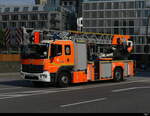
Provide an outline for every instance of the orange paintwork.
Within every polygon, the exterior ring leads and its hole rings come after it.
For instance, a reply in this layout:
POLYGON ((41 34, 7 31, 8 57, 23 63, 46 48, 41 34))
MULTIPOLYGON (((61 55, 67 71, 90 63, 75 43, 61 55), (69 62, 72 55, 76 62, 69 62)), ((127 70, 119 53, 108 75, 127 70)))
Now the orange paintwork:
POLYGON ((128 35, 114 35, 112 41, 113 46, 114 45, 118 45, 117 40, 117 38, 121 38, 120 39, 121 44, 123 41, 128 41, 128 39, 132 38, 128 35))
POLYGON ((103 61, 113 60, 113 58, 101 58, 96 60, 105 60, 103 61))
MULTIPOLYGON (((74 45, 73 41, 69 40, 58 40, 54 41, 50 41, 50 44, 61 45, 62 45, 62 54, 60 56, 56 56, 50 59, 51 53, 50 54, 51 46, 49 49, 48 58, 46 59, 25 59, 21 60, 21 63, 24 64, 43 65, 44 65, 44 70, 48 71, 50 73, 57 73, 60 67, 65 66, 74 66, 74 57, 75 59, 74 52, 74 45), (69 45, 71 50, 71 54, 70 55, 66 55, 65 52, 65 46, 68 45, 69 45)), ((73 76, 72 77, 72 83, 78 83, 91 81, 95 81, 95 74, 94 62, 89 62, 91 63, 87 63, 87 72, 83 71, 77 71, 71 72, 73 76)), ((123 71, 124 69, 125 61, 113 61, 113 59, 111 58, 103 58, 98 60, 103 60, 107 62, 108 60, 111 64, 112 62, 112 77, 109 78, 105 77, 99 77, 99 80, 108 80, 113 79, 114 71, 116 67, 122 67, 123 71), (111 63, 110 61, 111 59, 111 63)), ((129 38, 130 40, 130 36, 126 35, 114 35, 112 41, 112 45, 118 45, 117 40, 117 38, 120 38, 120 45, 124 40, 127 41, 128 41, 129 38)), ((132 61, 128 63, 128 64, 130 68, 129 75, 134 75, 134 69, 133 65, 134 65, 132 61)), ((39 33, 35 34, 35 38, 39 38, 39 33)), ((34 43, 38 43, 39 39, 35 39, 34 43)), ((73 32, 77 34, 81 34, 83 33, 77 32, 73 32)), ((132 50, 132 47, 131 47, 127 49, 130 51, 132 50)), ((103 69, 101 68, 100 70, 102 71, 103 69)))
POLYGON ((87 65, 87 79, 90 81, 94 81, 94 63, 91 63, 87 65))
POLYGON ((61 66, 70 66, 72 65, 73 67, 74 63, 74 46, 72 41, 68 41, 58 40, 57 41, 53 41, 53 43, 51 40, 51 44, 63 45, 62 46, 62 54, 61 56, 57 56, 52 59, 25 59, 21 60, 21 63, 24 64, 29 64, 40 65, 44 65, 44 70, 46 70, 50 72, 51 73, 56 73, 61 66), (65 45, 70 45, 71 50, 71 54, 69 55, 65 55, 65 45))
POLYGON ((77 83, 88 82, 87 77, 87 76, 84 71, 79 71, 77 72, 73 72, 73 78, 72 83, 77 83))
POLYGON ((40 42, 40 32, 34 32, 34 42, 35 44, 39 44, 40 42))
POLYGON ((124 71, 124 62, 122 61, 116 61, 118 62, 113 62, 112 65, 112 76, 114 79, 114 71, 116 67, 121 67, 124 71))
POLYGON ((129 75, 134 76, 135 75, 134 72, 135 74, 134 69, 134 62, 129 62, 129 64, 128 64, 130 69, 129 70, 129 75))

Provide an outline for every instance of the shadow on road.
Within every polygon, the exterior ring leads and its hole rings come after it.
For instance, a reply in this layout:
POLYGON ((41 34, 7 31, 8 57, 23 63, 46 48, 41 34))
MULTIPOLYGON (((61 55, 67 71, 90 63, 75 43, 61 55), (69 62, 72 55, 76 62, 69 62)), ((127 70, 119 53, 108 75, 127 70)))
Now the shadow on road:
MULTIPOLYGON (((40 87, 41 86, 38 87, 34 86, 32 82, 25 80, 19 80, 15 79, 17 80, 8 80, 4 81, 6 80, 1 80, 0 83, 0 85, 12 86, 19 87, 35 88, 44 88, 53 87, 57 88, 57 86, 53 84, 51 84, 45 83, 44 85, 40 87)), ((112 83, 116 83, 111 80, 109 81, 100 81, 90 82, 75 84, 71 84, 71 87, 81 86, 85 85, 83 86, 87 85, 91 85, 102 84, 112 83)), ((141 72, 137 72, 135 76, 136 77, 141 78, 142 77, 146 78, 150 78, 150 72, 146 72, 142 71, 141 72)), ((129 79, 124 79, 124 81, 126 81, 129 79)))
POLYGON ((17 87, 17 86, 20 87, 33 87, 32 83, 27 81, 21 80, 12 80, 10 81, 0 81, 0 85, 14 86, 17 87))
POLYGON ((150 78, 150 72, 146 71, 139 71, 141 72, 137 72, 135 76, 138 77, 145 77, 150 78))
MULTIPOLYGON (((44 85, 38 87, 34 86, 32 82, 25 80, 12 80, 8 81, 0 81, 0 85, 12 86, 19 87, 35 88, 46 88, 50 87, 59 88, 54 84, 44 83, 44 85)), ((87 85, 91 85, 102 84, 111 83, 115 83, 111 80, 109 81, 99 81, 91 82, 81 83, 75 84, 71 84, 70 87, 82 86, 85 85, 83 86, 87 85)))

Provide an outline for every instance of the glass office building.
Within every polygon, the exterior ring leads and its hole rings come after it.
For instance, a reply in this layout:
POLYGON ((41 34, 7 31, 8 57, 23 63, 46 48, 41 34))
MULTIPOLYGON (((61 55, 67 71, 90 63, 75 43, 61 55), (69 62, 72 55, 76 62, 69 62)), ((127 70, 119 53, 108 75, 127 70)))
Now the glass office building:
POLYGON ((90 32, 110 33, 115 34, 121 34, 130 35, 134 36, 134 42, 136 49, 134 49, 134 54, 150 54, 150 52, 147 52, 147 50, 144 50, 146 44, 146 47, 150 42, 148 38, 147 39, 147 35, 150 35, 149 30, 149 24, 150 12, 149 3, 145 1, 149 1, 147 0, 84 0, 83 3, 82 11, 83 21, 83 31, 90 32))
POLYGON ((150 0, 83 0, 82 8, 83 26, 83 31, 86 32, 92 32, 105 33, 118 34, 131 35, 133 36, 134 44, 134 51, 133 53, 134 57, 140 61, 143 61, 143 57, 145 59, 146 57, 147 61, 150 61, 150 56, 149 58, 150 50, 150 4, 150 0))

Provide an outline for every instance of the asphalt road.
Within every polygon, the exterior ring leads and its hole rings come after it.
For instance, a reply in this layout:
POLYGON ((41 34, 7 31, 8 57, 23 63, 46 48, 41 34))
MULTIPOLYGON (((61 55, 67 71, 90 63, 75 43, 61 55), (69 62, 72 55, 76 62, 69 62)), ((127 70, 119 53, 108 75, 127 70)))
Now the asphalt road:
POLYGON ((22 80, 19 74, 9 74, 11 75, 5 74, 0 74, 0 113, 150 113, 150 73, 138 73, 136 77, 127 78, 124 82, 108 82, 108 81, 92 83, 80 84, 73 85, 67 88, 57 88, 53 86, 47 85, 43 87, 38 88, 33 86, 30 82, 22 80))

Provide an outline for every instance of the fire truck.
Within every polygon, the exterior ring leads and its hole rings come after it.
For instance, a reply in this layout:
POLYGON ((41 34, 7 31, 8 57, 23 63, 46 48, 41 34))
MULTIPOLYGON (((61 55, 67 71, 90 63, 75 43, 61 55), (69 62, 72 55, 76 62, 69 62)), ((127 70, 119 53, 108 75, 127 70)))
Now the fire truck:
POLYGON ((23 79, 27 80, 32 81, 35 86, 39 86, 45 83, 53 83, 60 87, 66 87, 73 83, 80 83, 97 81, 106 80, 112 80, 118 82, 122 81, 126 77, 130 77, 135 75, 135 62, 129 59, 130 55, 133 50, 133 46, 132 37, 128 35, 107 34, 87 32, 69 31, 65 31, 67 32, 62 32, 49 34, 48 40, 41 40, 40 32, 34 32, 34 42, 30 44, 21 46, 21 74, 23 79))

